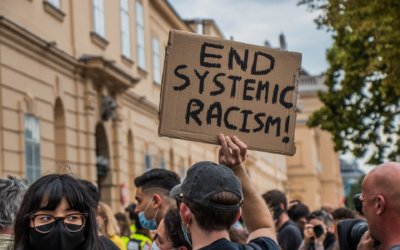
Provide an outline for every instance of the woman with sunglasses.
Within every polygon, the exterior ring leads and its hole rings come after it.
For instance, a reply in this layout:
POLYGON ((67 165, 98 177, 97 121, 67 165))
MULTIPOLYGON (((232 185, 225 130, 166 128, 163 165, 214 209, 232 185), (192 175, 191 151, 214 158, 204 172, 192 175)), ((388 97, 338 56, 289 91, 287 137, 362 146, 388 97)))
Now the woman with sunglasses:
POLYGON ((86 189, 79 180, 67 174, 52 174, 41 177, 29 187, 25 195, 15 221, 14 234, 15 245, 14 250, 93 250, 104 249, 99 242, 97 230, 96 217, 96 213, 92 207, 93 200, 89 195, 86 189))

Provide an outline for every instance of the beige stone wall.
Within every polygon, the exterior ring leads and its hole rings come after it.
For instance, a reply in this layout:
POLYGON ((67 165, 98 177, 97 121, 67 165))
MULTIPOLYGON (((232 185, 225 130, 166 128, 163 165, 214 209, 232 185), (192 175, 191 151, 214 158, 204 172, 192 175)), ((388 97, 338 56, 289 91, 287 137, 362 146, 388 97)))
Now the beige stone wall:
POLYGON ((300 93, 300 99, 303 107, 297 117, 297 122, 295 134, 295 141, 297 150, 295 156, 288 158, 287 164, 288 172, 287 192, 289 195, 290 199, 297 199, 301 200, 308 205, 312 210, 321 208, 322 205, 329 205, 335 207, 342 206, 343 188, 340 173, 339 156, 334 150, 331 136, 327 132, 323 131, 318 128, 307 128, 306 123, 308 118, 311 113, 316 110, 322 105, 318 98, 316 91, 309 93, 300 93))
MULTIPOLYGON (((98 37, 92 37, 93 25, 92 1, 62 1, 60 10, 50 9, 46 1, 36 0, 2 0, 0 4, 0 50, 0 124, 0 176, 11 174, 25 176, 24 114, 28 113, 38 117, 40 125, 41 174, 56 172, 72 172, 99 184, 103 200, 112 205, 115 210, 121 209, 121 187, 128 186, 128 197, 132 202, 134 192, 133 179, 145 171, 145 154, 155 155, 158 160, 164 160, 166 168, 171 169, 183 176, 188 168, 197 161, 206 160, 217 161, 217 146, 158 137, 158 106, 160 95, 160 86, 153 82, 151 41, 154 36, 160 40, 160 62, 164 56, 164 47, 167 43, 169 30, 173 28, 190 31, 189 27, 177 17, 165 1, 142 1, 145 14, 146 70, 138 69, 136 55, 135 1, 130 0, 131 58, 125 59, 121 55, 119 4, 114 1, 105 1, 105 35, 99 44, 98 37), (96 135, 99 139, 99 131, 104 131, 102 147, 107 143, 111 169, 104 179, 97 179, 96 158, 96 135), (101 120, 101 96, 111 96, 115 99, 117 106, 115 119, 106 121, 101 120), (97 56, 87 63, 78 59, 85 55, 97 56), (67 168, 64 161, 68 161, 67 168)), ((250 152, 247 168, 260 193, 272 188, 284 189, 286 181, 286 157, 278 155, 256 152, 250 152)))

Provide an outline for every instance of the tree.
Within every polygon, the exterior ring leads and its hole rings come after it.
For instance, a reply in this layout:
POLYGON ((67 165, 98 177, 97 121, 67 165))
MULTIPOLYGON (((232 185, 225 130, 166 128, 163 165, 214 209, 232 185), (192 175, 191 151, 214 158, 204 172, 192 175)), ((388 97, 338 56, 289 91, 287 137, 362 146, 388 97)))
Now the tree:
POLYGON ((328 87, 328 91, 319 95, 320 100, 324 103, 323 107, 312 114, 307 125, 311 127, 319 126, 332 134, 336 151, 351 152, 357 157, 364 157, 366 153, 370 154, 368 163, 377 164, 389 159, 393 160, 400 155, 400 16, 400 0, 301 0, 298 4, 305 4, 313 10, 317 10, 321 13, 316 22, 319 28, 325 29, 332 34, 334 42, 332 47, 327 52, 327 59, 330 66, 326 73, 325 83, 328 87))

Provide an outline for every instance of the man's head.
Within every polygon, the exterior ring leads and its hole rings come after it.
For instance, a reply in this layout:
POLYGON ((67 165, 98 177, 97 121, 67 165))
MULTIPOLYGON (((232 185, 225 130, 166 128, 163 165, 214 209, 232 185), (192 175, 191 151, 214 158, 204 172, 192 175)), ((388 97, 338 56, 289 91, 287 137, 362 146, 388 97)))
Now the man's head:
MULTIPOLYGON (((180 178, 175 172, 164 169, 153 169, 146 172, 142 175, 137 177, 134 181, 136 188, 136 193, 135 197, 137 204, 135 211, 137 213, 143 212, 142 216, 143 221, 143 214, 147 221, 148 220, 155 220, 158 224, 164 216, 168 209, 175 204, 173 199, 169 197, 169 193, 172 188, 180 183, 180 178)), ((153 229, 152 227, 147 229, 153 229)), ((146 226, 142 224, 142 226, 146 226)))
POLYGON ((342 220, 351 219, 355 219, 355 215, 354 214, 350 209, 341 207, 343 208, 338 208, 333 211, 332 214, 334 220, 337 225, 336 221, 337 222, 338 222, 342 220))
POLYGON ((304 204, 298 201, 295 202, 291 205, 287 212, 290 219, 296 223, 303 232, 307 221, 307 217, 309 216, 310 212, 308 207, 304 204))
POLYGON ((27 188, 27 181, 22 180, 15 177, 9 176, 6 178, 0 178, 0 231, 11 230, 14 223, 15 217, 18 210, 22 201, 24 194, 27 188))
POLYGON ((197 163, 190 168, 185 179, 182 184, 175 187, 171 191, 171 196, 174 196, 180 203, 180 211, 183 223, 188 228, 191 224, 193 216, 200 229, 207 231, 215 231, 228 230, 231 225, 240 217, 240 207, 243 199, 243 195, 240 181, 235 175, 231 169, 223 165, 205 161, 197 163))
POLYGON ((159 249, 175 249, 184 250, 191 249, 190 243, 186 240, 181 224, 181 218, 179 212, 179 210, 175 208, 176 209, 170 209, 165 216, 158 227, 156 232, 156 236, 154 238, 155 243, 152 243, 157 245, 159 249))
POLYGON ((360 199, 363 205, 363 213, 368 222, 370 235, 375 239, 383 242, 390 237, 397 233, 396 230, 400 225, 400 187, 398 184, 400 180, 400 163, 392 162, 388 162, 380 165, 376 167, 367 174, 362 184, 362 193, 360 199))
POLYGON ((273 215, 274 220, 277 221, 282 213, 286 213, 287 211, 287 199, 285 193, 279 190, 275 189, 267 192, 262 195, 263 198, 266 203, 270 209, 273 215))

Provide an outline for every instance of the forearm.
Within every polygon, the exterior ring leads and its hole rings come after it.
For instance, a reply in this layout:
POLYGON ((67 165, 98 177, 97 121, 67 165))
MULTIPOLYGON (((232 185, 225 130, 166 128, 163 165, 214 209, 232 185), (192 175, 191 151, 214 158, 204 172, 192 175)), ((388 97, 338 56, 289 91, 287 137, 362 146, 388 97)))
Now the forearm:
POLYGON ((242 215, 244 219, 246 226, 250 233, 258 229, 267 228, 274 228, 274 225, 272 217, 267 206, 260 195, 258 193, 251 181, 246 171, 243 166, 239 165, 232 168, 234 172, 241 182, 244 198, 242 206, 242 215))

